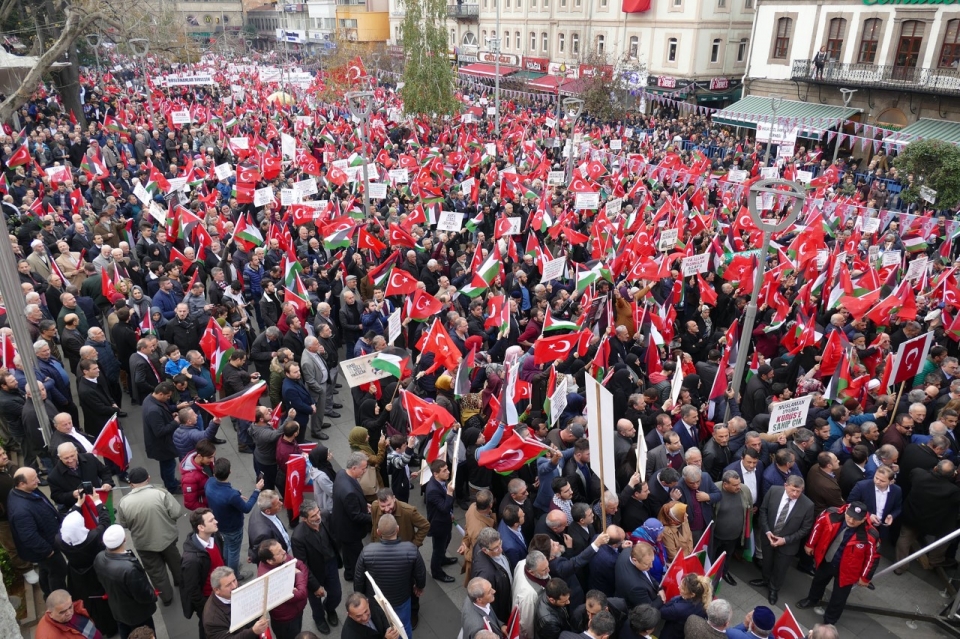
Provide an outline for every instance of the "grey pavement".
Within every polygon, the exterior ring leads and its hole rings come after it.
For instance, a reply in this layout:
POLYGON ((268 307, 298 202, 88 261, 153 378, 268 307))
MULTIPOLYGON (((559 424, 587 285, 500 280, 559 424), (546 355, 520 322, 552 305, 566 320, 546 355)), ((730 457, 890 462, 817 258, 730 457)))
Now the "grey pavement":
MULTIPOLYGON (((921 611, 926 614, 937 614, 950 602, 940 592, 944 587, 933 573, 926 572, 914 563, 904 576, 886 575, 877 581, 875 592, 855 587, 849 601, 883 609, 921 611)), ((439 583, 428 576, 427 585, 421 600, 420 623, 414 634, 417 639, 454 639, 460 629, 460 609, 465 597, 463 578, 457 566, 449 566, 446 571, 457 579, 451 584, 439 583)), ((934 626, 921 622, 915 631, 902 619, 849 611, 843 614, 839 624, 841 637, 861 636, 866 638, 907 637, 922 639, 950 636, 934 626)), ((728 600, 734 606, 734 623, 739 623, 746 612, 759 605, 767 605, 765 590, 750 587, 747 582, 760 576, 757 567, 734 560, 730 568, 738 582, 736 588, 723 582, 718 596, 728 600)), ((251 455, 237 452, 236 434, 229 420, 225 419, 218 435, 228 443, 216 447, 218 456, 225 456, 233 462, 232 484, 248 496, 255 482, 251 455)), ((178 594, 167 608, 158 603, 158 613, 154 616, 158 639, 184 639, 197 637, 197 619, 184 619, 178 594)), ((778 616, 785 604, 790 605, 799 622, 808 630, 822 619, 814 610, 798 610, 795 604, 806 596, 811 578, 791 568, 778 605, 773 607, 778 616)), ((326 431, 330 438, 324 443, 330 449, 335 467, 350 453, 346 436, 353 425, 349 388, 345 384, 335 399, 345 407, 339 411, 343 417, 329 420, 334 426, 326 431)), ((124 408, 130 415, 121 420, 134 452, 133 465, 146 467, 154 483, 161 486, 158 464, 143 455, 143 433, 139 406, 130 404, 129 396, 124 396, 124 408)), ((316 631, 308 605, 303 616, 303 630, 316 631)), ((179 522, 181 545, 189 533, 188 519, 184 515, 179 522)), ((414 488, 410 502, 425 513, 425 507, 419 491, 414 488)), ((341 603, 339 614, 341 622, 328 637, 338 639, 346 615, 341 603)), ((455 529, 447 554, 453 556, 460 540, 455 529)), ((422 549, 425 561, 429 562, 432 540, 428 537, 422 549)), ((352 589, 352 583, 343 581, 344 598, 352 589)), ((464 513, 458 508, 454 514, 462 526, 464 513)), ((881 567, 889 565, 888 559, 882 559, 881 567)), ((118 490, 126 492, 129 488, 122 486, 118 490)))

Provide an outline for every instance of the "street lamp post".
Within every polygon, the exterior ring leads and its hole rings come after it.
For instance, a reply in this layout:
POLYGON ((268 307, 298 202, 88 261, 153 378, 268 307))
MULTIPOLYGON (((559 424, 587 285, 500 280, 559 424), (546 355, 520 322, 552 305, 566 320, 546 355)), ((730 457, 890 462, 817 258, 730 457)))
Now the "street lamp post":
POLYGON ((362 142, 363 146, 362 161, 362 173, 364 184, 363 200, 365 217, 370 214, 370 205, 369 192, 370 188, 367 157, 367 126, 369 117, 372 111, 374 95, 373 91, 361 91, 357 92, 349 92, 345 94, 348 108, 352 116, 362 120, 362 142))
MULTIPOLYGON (((840 88, 845 108, 848 108, 854 93, 858 90, 854 89, 840 88)), ((837 160, 841 143, 839 136, 842 133, 843 127, 842 121, 839 125, 838 138, 835 148, 831 165, 835 165, 837 160)))
MULTIPOLYGON (((758 307, 757 302, 760 290, 763 286, 765 267, 765 257, 770 246, 773 234, 786 230, 795 222, 801 211, 805 197, 803 184, 778 178, 762 180, 756 183, 747 194, 747 204, 752 221, 763 234, 758 264, 754 274, 754 285, 745 313, 735 368, 731 387, 738 393, 744 373, 758 307), (794 200, 789 211, 779 222, 769 223, 763 219, 756 202, 758 194, 771 193, 781 196, 786 195, 794 200), (789 190, 779 189, 785 185, 789 190)), ((728 403, 724 421, 729 419, 730 408, 728 403)))
MULTIPOLYGON (((574 142, 573 135, 577 121, 582 113, 584 104, 584 100, 579 98, 567 97, 562 100, 564 109, 570 118, 570 135, 568 139, 570 142, 570 146, 567 164, 566 179, 569 180, 572 174, 574 153, 574 142)), ((559 100, 559 86, 558 88, 558 102, 559 100)))
POLYGON ((368 76, 369 88, 372 89, 378 84, 379 78, 379 74, 381 55, 379 52, 372 53, 372 57, 374 65, 374 73, 372 77, 369 73, 368 76))
MULTIPOLYGON (((498 35, 488 39, 489 45, 495 56, 495 126, 496 134, 499 135, 500 131, 500 50, 499 23, 499 7, 498 9, 498 35)), ((495 0, 498 4, 500 0, 495 0)))
POLYGON ((559 147, 561 134, 562 109, 562 101, 560 97, 560 87, 566 72, 566 67, 565 63, 561 63, 558 68, 557 81, 557 112, 555 133, 556 133, 557 146, 559 147))
MULTIPOLYGON (((142 38, 135 38, 128 40, 128 44, 131 50, 132 55, 140 61, 141 69, 143 80, 144 91, 146 94, 146 59, 150 46, 149 40, 142 38)), ((147 104, 151 117, 151 133, 154 125, 154 112, 152 102, 152 96, 147 93, 147 104)))
POLYGON ((771 108, 772 114, 771 125, 766 145, 764 159, 762 167, 766 168, 768 164, 773 136, 774 131, 777 125, 777 121, 776 114, 782 104, 783 98, 781 97, 771 97, 771 108))
POLYGON ((103 39, 100 34, 86 34, 85 38, 90 46, 93 48, 95 55, 97 72, 100 73, 101 69, 101 65, 99 55, 99 48, 103 39))

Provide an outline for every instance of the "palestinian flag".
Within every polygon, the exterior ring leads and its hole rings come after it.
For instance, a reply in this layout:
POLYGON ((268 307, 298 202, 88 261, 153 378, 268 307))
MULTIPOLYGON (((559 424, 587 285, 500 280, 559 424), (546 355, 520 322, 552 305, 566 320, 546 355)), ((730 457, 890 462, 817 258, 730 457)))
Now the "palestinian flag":
POLYGON ((477 296, 492 285, 497 276, 501 273, 502 264, 499 249, 495 246, 481 266, 474 272, 472 282, 462 290, 462 293, 472 298, 477 296))
POLYGON ((381 265, 369 270, 367 274, 374 287, 383 290, 388 282, 391 271, 396 262, 395 258, 396 253, 392 257, 387 259, 381 265))
POLYGON ((927 251, 928 247, 926 240, 921 237, 911 237, 903 240, 903 246, 907 253, 918 253, 927 251))
POLYGON ((543 406, 544 413, 545 413, 548 425, 552 425, 554 422, 552 418, 552 397, 556 390, 557 379, 556 372, 556 368, 555 364, 551 364, 551 368, 543 406))
POLYGON ((248 251, 262 245, 264 240, 259 228, 250 222, 249 215, 244 215, 240 217, 234 233, 234 239, 245 246, 248 251))
POLYGON ((562 330, 578 331, 580 327, 574 322, 566 320, 554 320, 548 306, 542 329, 544 333, 562 330))
POLYGON ((306 291, 298 272, 294 272, 292 286, 287 287, 284 301, 290 303, 296 307, 297 313, 301 317, 310 311, 311 305, 309 295, 306 291))
POLYGON ((228 364, 230 355, 234 349, 233 344, 225 337, 219 324, 211 317, 205 332, 200 341, 200 345, 211 367, 211 375, 217 387, 220 387, 223 371, 228 364))
POLYGON ((745 519, 743 536, 744 540, 744 546, 742 550, 742 557, 745 562, 751 562, 756 554, 756 545, 755 532, 752 525, 752 513, 749 508, 745 513, 745 519))
POLYGON ((266 381, 258 381, 247 389, 216 402, 198 404, 199 407, 214 417, 228 417, 250 421, 256 421, 256 410, 260 396, 266 391, 268 386, 266 381))
POLYGON ((600 278, 601 273, 594 269, 586 270, 581 270, 578 264, 576 272, 576 290, 578 293, 584 290, 600 278))
POLYGON ((404 371, 409 367, 410 358, 393 353, 379 352, 370 363, 371 367, 377 370, 385 372, 398 379, 402 379, 404 371))
POLYGON ((472 233, 476 232, 476 231, 480 224, 482 224, 484 216, 482 210, 473 218, 469 220, 465 223, 465 228, 472 233))
POLYGON ((458 398, 462 397, 469 393, 470 389, 470 375, 475 366, 475 349, 471 349, 467 356, 463 358, 456 369, 454 394, 458 398))
POLYGON ((350 238, 354 227, 336 230, 323 238, 323 245, 329 250, 336 250, 346 248, 350 246, 351 238, 350 238))

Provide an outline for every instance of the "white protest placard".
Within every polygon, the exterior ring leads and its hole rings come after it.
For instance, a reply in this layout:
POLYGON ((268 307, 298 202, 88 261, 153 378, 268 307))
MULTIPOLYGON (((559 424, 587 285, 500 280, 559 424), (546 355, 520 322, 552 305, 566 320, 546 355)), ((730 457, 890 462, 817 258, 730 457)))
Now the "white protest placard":
POLYGON ((254 206, 264 206, 273 202, 275 198, 273 188, 271 185, 254 191, 254 206))
POLYGON ((557 122, 554 118, 547 116, 545 119, 545 126, 548 128, 552 129, 556 126, 557 122))
POLYGON ((463 124, 469 124, 474 122, 473 114, 469 113, 465 113, 461 116, 461 120, 463 124))
POLYGON ((816 266, 818 270, 822 270, 826 265, 829 258, 829 251, 825 250, 819 250, 817 253, 816 262, 816 266))
POLYGON ((349 360, 341 361, 339 365, 348 386, 352 388, 360 385, 366 383, 389 377, 390 373, 381 370, 375 369, 371 366, 371 362, 376 356, 376 352, 368 355, 355 358, 349 360))
POLYGON ((860 217, 861 227, 864 234, 871 234, 875 233, 879 231, 880 223, 880 218, 866 218, 860 217))
POLYGON ((927 269, 929 258, 925 255, 923 255, 914 260, 909 263, 907 272, 905 276, 905 280, 912 281, 921 278, 927 269))
POLYGON ((617 215, 621 211, 623 200, 622 198, 614 198, 606 202, 605 208, 607 215, 610 216, 617 215))
POLYGON ((485 155, 496 157, 496 143, 485 143, 485 155))
POLYGON ((466 179, 458 185, 460 192, 465 196, 469 196, 473 189, 476 179, 472 177, 466 179))
POLYGON ((487 115, 490 115, 495 116, 497 112, 496 107, 494 106, 489 106, 486 111, 487 115))
POLYGON ((172 111, 170 114, 172 123, 175 125, 182 124, 189 124, 191 121, 191 116, 189 110, 182 110, 178 111, 172 111))
POLYGON ((182 177, 180 178, 172 178, 168 181, 169 185, 167 192, 168 193, 184 190, 186 186, 187 182, 187 177, 182 177))
POLYGON ((797 170, 795 173, 797 181, 804 184, 810 183, 813 179, 813 175, 811 171, 797 170))
POLYGON ((245 150, 249 149, 249 141, 247 137, 230 137, 229 140, 229 144, 235 148, 245 150))
POLYGON ((388 333, 389 337, 388 342, 390 344, 394 344, 396 339, 400 336, 401 330, 401 326, 400 309, 395 309, 388 318, 388 333))
MULTIPOLYGON (((374 590, 374 598, 383 611, 386 618, 393 629, 397 631, 400 639, 409 639, 407 635, 403 624, 392 605, 386 598, 370 573, 365 571, 367 582, 371 585, 374 590)), ((454 464, 454 466, 450 480, 451 485, 455 485, 455 475, 458 464, 454 464)), ((460 438, 457 436, 454 451, 453 459, 456 459, 457 453, 460 443, 460 438)))
POLYGON ((613 414, 613 396, 611 392, 602 386, 590 376, 586 376, 585 380, 586 384, 584 393, 586 397, 590 452, 590 466, 593 471, 601 480, 601 492, 607 488, 615 488, 615 478, 616 468, 614 448, 614 430, 608 426, 614 423, 613 414))
POLYGON ((294 594, 294 588, 297 571, 295 558, 274 569, 260 577, 254 579, 237 588, 231 593, 230 620, 230 632, 234 632, 248 623, 263 616, 273 609, 292 598, 294 594))
POLYGON ((318 193, 318 188, 316 179, 312 177, 308 178, 294 183, 293 187, 301 199, 306 196, 313 195, 318 193))
POLYGON ((369 197, 372 199, 385 199, 387 196, 387 185, 384 183, 370 183, 369 188, 370 186, 369 197))
POLYGON ((693 275, 708 271, 709 253, 705 253, 688 257, 682 258, 681 266, 683 277, 689 277, 693 275))
POLYGON ((49 177, 50 181, 55 183, 68 181, 72 179, 70 170, 65 166, 53 166, 45 169, 45 173, 49 177))
POLYGON ((662 230, 658 243, 658 250, 665 251, 673 249, 676 245, 678 237, 678 229, 674 228, 670 228, 662 230))
POLYGON ((547 186, 563 186, 565 183, 565 171, 550 171, 548 174, 547 186))
POLYGON ((566 262, 566 256, 561 256, 546 262, 543 267, 543 273, 540 282, 545 283, 558 278, 563 274, 566 262))
POLYGON ((149 201, 147 204, 150 215, 162 225, 166 225, 166 210, 153 201, 149 201))
POLYGON ((509 229, 503 235, 519 235, 521 232, 521 217, 510 217, 506 218, 510 224, 509 229))
POLYGON ((778 167, 774 166, 772 167, 765 167, 761 168, 761 179, 774 179, 779 178, 779 171, 778 167))
POLYGON ((894 250, 884 251, 882 258, 881 264, 881 268, 898 265, 901 263, 901 252, 894 250))
POLYGON ((284 160, 293 160, 296 155, 296 142, 293 137, 285 133, 280 133, 281 143, 281 154, 284 160))
POLYGON ((931 188, 924 186, 920 186, 920 198, 931 204, 935 203, 937 194, 937 191, 931 188))
POLYGON ((227 180, 234 172, 232 165, 228 163, 224 163, 214 167, 215 174, 218 180, 227 180))
POLYGON ((554 426, 565 408, 567 403, 567 379, 566 375, 562 375, 556 386, 555 392, 551 397, 551 405, 550 409, 551 417, 551 426, 554 426))
POLYGON ((439 231, 447 231, 457 233, 462 229, 463 217, 462 213, 455 211, 441 211, 436 228, 439 231))
POLYGON ((735 183, 741 183, 745 181, 749 178, 748 172, 744 170, 738 170, 732 169, 728 171, 728 181, 735 183))
POLYGON ((583 209, 595 210, 599 208, 600 197, 600 193, 576 193, 575 208, 578 210, 585 210, 583 209))
POLYGON ((875 245, 868 247, 868 260, 875 263, 877 261, 879 253, 879 247, 875 245))
POLYGON ((280 202, 282 206, 287 206, 298 203, 300 199, 295 189, 280 189, 280 202))
POLYGON ((152 200, 150 193, 146 190, 142 184, 139 183, 134 186, 133 193, 145 206, 149 204, 152 200))
POLYGON ((612 141, 611 139, 609 145, 611 150, 621 150, 622 148, 622 141, 619 139, 613 139, 612 141))
POLYGON ((394 169, 390 170, 388 174, 390 179, 395 183, 404 184, 409 182, 409 175, 407 169, 394 169))
POLYGON ((634 136, 634 130, 631 128, 625 128, 623 132, 623 137, 627 138, 628 139, 632 139, 634 136))
POLYGON ((796 427, 803 427, 806 422, 806 418, 813 395, 806 395, 805 396, 773 404, 771 406, 768 432, 772 434, 796 427))

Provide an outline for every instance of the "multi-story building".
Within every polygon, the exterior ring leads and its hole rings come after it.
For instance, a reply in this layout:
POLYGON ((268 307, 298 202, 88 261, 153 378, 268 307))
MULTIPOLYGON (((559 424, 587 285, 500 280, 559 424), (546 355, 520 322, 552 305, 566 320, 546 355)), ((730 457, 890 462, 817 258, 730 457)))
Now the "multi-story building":
POLYGON ((160 0, 157 4, 164 11, 174 10, 178 20, 182 20, 187 34, 194 38, 203 39, 213 38, 220 34, 227 33, 240 33, 244 24, 244 3, 240 0, 221 0, 207 1, 203 0, 183 1, 160 0))
POLYGON ((336 0, 337 38, 348 42, 365 43, 385 43, 390 36, 389 7, 390 0, 336 0))
MULTIPOLYGON (((754 96, 778 96, 813 107, 833 106, 835 117, 853 120, 856 132, 861 126, 897 130, 910 125, 906 133, 928 137, 931 130, 955 129, 954 141, 960 141, 960 125, 948 120, 960 120, 960 6, 938 0, 835 0, 820 3, 811 0, 759 0, 743 94, 754 96), (842 109, 845 95, 850 109, 842 109)), ((766 100, 753 99, 754 110, 770 109, 766 100)), ((797 117, 804 118, 803 108, 790 105, 797 117)), ((730 112, 746 113, 746 109, 731 104, 730 112)))
MULTIPOLYGON (((695 98, 702 102, 724 104, 739 97, 739 84, 746 66, 755 0, 665 0, 654 3, 644 0, 552 0, 477 0, 449 4, 446 23, 459 64, 488 63, 495 58, 490 46, 499 36, 501 73, 515 77, 517 72, 548 89, 552 80, 541 75, 557 76, 552 82, 555 89, 562 64, 568 79, 590 71, 599 58, 616 69, 645 69, 649 75, 650 91, 675 94, 679 98, 695 98)), ((398 44, 403 12, 401 0, 391 0, 391 41, 398 44)), ((490 70, 480 66, 478 75, 484 77, 490 70)))

